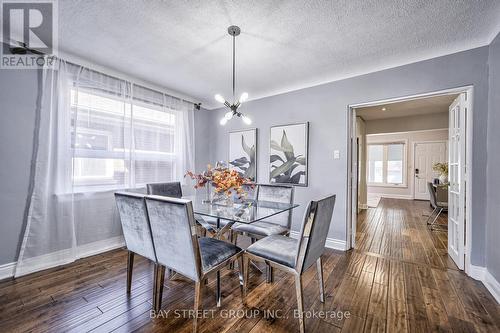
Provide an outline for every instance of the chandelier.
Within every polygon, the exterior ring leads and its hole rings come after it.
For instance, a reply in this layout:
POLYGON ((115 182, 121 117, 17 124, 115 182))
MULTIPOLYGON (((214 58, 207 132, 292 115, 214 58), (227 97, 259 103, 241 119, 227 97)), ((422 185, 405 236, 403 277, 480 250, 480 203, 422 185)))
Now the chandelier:
POLYGON ((250 118, 244 114, 238 111, 238 109, 244 101, 248 100, 248 93, 243 92, 238 100, 235 100, 235 37, 239 35, 241 31, 238 26, 230 26, 228 29, 228 33, 233 37, 232 70, 232 92, 233 104, 229 103, 222 95, 218 94, 215 95, 215 100, 225 105, 229 110, 225 113, 224 117, 220 120, 220 124, 224 126, 230 120, 235 116, 240 117, 244 123, 248 125, 252 123, 250 118))

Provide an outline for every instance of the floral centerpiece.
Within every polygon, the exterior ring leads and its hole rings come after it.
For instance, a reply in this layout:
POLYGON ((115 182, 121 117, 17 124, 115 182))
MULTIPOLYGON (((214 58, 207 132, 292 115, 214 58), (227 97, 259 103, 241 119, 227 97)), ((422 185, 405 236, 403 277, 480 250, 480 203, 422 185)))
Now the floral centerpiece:
POLYGON ((224 200, 229 204, 232 194, 236 194, 240 200, 244 198, 247 194, 242 185, 250 185, 252 189, 256 185, 248 178, 243 177, 240 173, 235 170, 231 170, 222 163, 218 163, 214 168, 209 163, 207 170, 202 173, 198 174, 188 171, 184 177, 188 176, 196 182, 194 186, 195 189, 206 187, 207 189, 207 201, 213 202, 215 200, 210 198, 210 187, 213 186, 215 193, 215 197, 220 200, 224 200))
POLYGON ((439 173, 439 179, 441 183, 446 184, 448 181, 448 163, 444 162, 446 163, 435 163, 433 166, 433 170, 439 173))

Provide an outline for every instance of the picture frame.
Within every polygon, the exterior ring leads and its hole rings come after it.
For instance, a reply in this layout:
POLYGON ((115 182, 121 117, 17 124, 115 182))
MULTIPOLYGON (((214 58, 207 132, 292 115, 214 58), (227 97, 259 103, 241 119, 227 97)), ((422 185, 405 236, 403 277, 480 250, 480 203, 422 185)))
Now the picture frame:
POLYGON ((297 123, 273 126, 270 128, 269 147, 269 183, 284 184, 307 187, 308 185, 308 160, 309 138, 309 122, 297 123))
POLYGON ((228 165, 230 169, 238 171, 243 177, 250 178, 253 182, 257 182, 257 171, 258 167, 257 160, 257 146, 257 128, 249 128, 251 129, 246 129, 230 131, 228 137, 228 165))

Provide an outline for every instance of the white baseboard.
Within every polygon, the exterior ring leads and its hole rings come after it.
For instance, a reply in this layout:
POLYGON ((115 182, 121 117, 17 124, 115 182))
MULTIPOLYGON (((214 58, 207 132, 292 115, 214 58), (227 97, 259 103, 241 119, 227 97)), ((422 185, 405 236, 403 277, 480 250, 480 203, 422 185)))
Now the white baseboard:
POLYGON ((16 265, 16 262, 11 262, 13 263, 9 263, 1 265, 0 266, 0 280, 1 280, 12 277, 14 274, 15 269, 16 265))
POLYGON ((486 269, 485 267, 480 266, 476 266, 471 264, 467 273, 470 277, 476 280, 483 281, 485 277, 486 269))
POLYGON ((473 278, 482 282, 483 284, 488 290, 500 305, 500 284, 487 269, 486 267, 470 265, 468 275, 473 278))
POLYGON ((412 200, 414 199, 413 195, 392 194, 373 193, 370 193, 371 195, 378 196, 382 198, 397 199, 412 200))
POLYGON ((124 236, 118 236, 111 238, 90 243, 78 246, 78 258, 82 258, 98 254, 116 249, 125 246, 124 236))
MULTIPOLYGON (((327 238, 326 240, 325 247, 336 250, 344 251, 348 250, 346 248, 346 241, 332 238, 327 238)), ((297 239, 298 239, 300 235, 299 236, 300 233, 296 231, 290 231, 290 237, 297 239)))
POLYGON ((483 282, 483 283, 488 290, 493 296, 500 305, 500 284, 493 276, 490 272, 486 270, 485 276, 483 282))
MULTIPOLYGON (((121 247, 125 245, 123 236, 119 236, 82 245, 81 245, 74 249, 67 249, 46 254, 31 258, 25 259, 22 266, 16 268, 15 273, 14 270, 10 276, 16 275, 17 277, 66 264, 70 263, 78 259, 94 255, 112 250, 121 247)), ((15 268, 16 263, 13 264, 15 268)))

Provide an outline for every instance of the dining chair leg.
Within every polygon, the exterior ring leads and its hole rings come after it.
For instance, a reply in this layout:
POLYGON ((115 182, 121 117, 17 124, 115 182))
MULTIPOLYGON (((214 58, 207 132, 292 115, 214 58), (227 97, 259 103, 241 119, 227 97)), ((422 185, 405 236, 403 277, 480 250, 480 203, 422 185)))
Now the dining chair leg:
POLYGON ((220 271, 217 271, 216 276, 216 305, 217 307, 221 307, 221 284, 220 275, 220 271))
POLYGON ((202 285, 201 281, 197 281, 196 283, 195 281, 195 287, 194 308, 193 329, 194 333, 198 333, 198 314, 201 302, 201 293, 202 285))
POLYGON ((274 279, 273 278, 273 268, 270 264, 266 263, 266 283, 272 283, 274 279))
POLYGON ((322 260, 320 256, 317 260, 317 269, 318 277, 320 292, 320 300, 323 304, 325 302, 324 297, 324 286, 323 273, 322 260))
POLYGON ((431 225, 431 230, 433 230, 434 226, 434 225, 436 222, 441 213, 442 213, 443 209, 444 208, 440 208, 434 219, 430 225, 431 225))
POLYGON ((130 251, 128 251, 127 266, 127 293, 129 294, 131 291, 132 277, 134 258, 134 252, 130 251))
POLYGON ((165 266, 160 266, 159 270, 159 274, 158 278, 159 280, 158 287, 159 287, 157 299, 157 304, 159 309, 161 308, 162 300, 164 285, 165 270, 165 266))
POLYGON ((299 318, 299 327, 300 333, 304 333, 305 331, 305 327, 303 315, 303 303, 302 284, 301 275, 297 273, 295 276, 295 283, 297 299, 297 306, 299 318))
POLYGON ((165 266, 160 265, 156 263, 155 268, 154 294, 153 303, 155 311, 159 311, 161 308, 162 298, 164 283, 165 270, 165 266))
MULTIPOLYGON (((235 238, 237 233, 232 230, 229 231, 230 243, 235 244, 235 238)), ((229 265, 229 269, 234 270, 235 261, 231 261, 229 265)))
POLYGON ((153 274, 154 272, 153 281, 153 289, 152 306, 154 311, 158 311, 157 303, 157 299, 158 281, 158 265, 156 262, 154 265, 153 274))
POLYGON ((238 259, 238 276, 239 278, 240 290, 242 301, 245 299, 245 290, 244 286, 245 274, 244 260, 242 255, 240 255, 238 259))
POLYGON ((246 302, 246 298, 248 281, 249 273, 249 264, 250 260, 249 257, 243 254, 242 259, 242 264, 243 282, 243 303, 245 306, 246 302))
POLYGON ((434 209, 428 217, 426 221, 426 222, 429 226, 431 223, 429 223, 429 222, 434 214, 438 208, 437 207, 435 208, 434 209))

